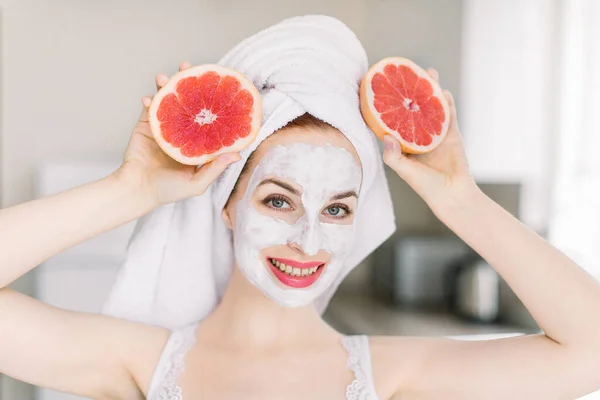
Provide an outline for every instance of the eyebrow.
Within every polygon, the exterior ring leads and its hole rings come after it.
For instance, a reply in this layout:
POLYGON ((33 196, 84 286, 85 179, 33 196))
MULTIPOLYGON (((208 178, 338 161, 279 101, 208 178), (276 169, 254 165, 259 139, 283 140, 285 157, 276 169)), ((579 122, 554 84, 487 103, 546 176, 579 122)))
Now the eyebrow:
POLYGON ((278 186, 294 194, 299 196, 300 192, 290 185, 286 183, 276 179, 269 178, 264 180, 257 186, 261 186, 267 184, 273 184, 278 186))
MULTIPOLYGON (((277 179, 269 178, 262 181, 258 186, 261 186, 267 184, 273 184, 282 188, 296 195, 301 196, 300 192, 290 185, 277 179)), ((339 200, 354 196, 354 197, 358 197, 357 193, 353 190, 348 190, 350 191, 343 192, 335 195, 331 197, 331 200, 339 200)))
POLYGON ((335 195, 330 198, 333 200, 339 200, 353 196, 357 198, 358 197, 356 192, 354 190, 350 190, 350 191, 343 192, 335 195))

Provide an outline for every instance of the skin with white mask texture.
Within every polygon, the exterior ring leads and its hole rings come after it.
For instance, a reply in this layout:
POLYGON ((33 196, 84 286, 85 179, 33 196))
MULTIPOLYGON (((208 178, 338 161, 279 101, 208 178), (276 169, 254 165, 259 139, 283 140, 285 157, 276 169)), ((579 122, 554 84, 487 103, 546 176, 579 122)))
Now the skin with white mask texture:
POLYGON ((317 145, 306 143, 293 143, 274 147, 265 154, 253 171, 246 192, 236 207, 236 222, 234 238, 234 249, 238 266, 249 281, 257 287, 269 298, 282 306, 293 307, 305 306, 326 290, 340 272, 347 254, 353 243, 354 224, 342 222, 349 212, 340 205, 331 206, 328 202, 337 196, 358 194, 361 180, 361 170, 353 156, 346 150, 329 144, 317 145), (300 195, 301 204, 295 204, 284 195, 270 195, 262 201, 262 205, 273 208, 270 213, 265 207, 257 209, 251 200, 259 186, 282 183, 300 195), (297 245, 306 256, 317 256, 321 250, 328 254, 323 259, 304 264, 299 260, 280 259, 269 253, 269 248, 276 246, 285 246, 292 243, 297 245), (284 216, 294 208, 302 210, 294 216, 284 216))

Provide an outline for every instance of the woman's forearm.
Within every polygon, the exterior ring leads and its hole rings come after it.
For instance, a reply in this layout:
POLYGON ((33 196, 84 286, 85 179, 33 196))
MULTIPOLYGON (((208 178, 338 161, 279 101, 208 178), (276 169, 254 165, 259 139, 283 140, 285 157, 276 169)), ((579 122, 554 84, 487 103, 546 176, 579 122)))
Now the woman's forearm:
POLYGON ((600 351, 600 284, 586 272, 566 256, 524 225, 477 189, 468 194, 465 201, 457 202, 434 211, 443 222, 492 265, 522 301, 545 334, 553 340, 561 344, 576 346, 593 346, 600 351))
POLYGON ((0 210, 0 288, 6 286, 41 263, 60 252, 102 233, 135 219, 150 211, 154 206, 150 197, 113 174, 105 178, 50 196, 0 210))

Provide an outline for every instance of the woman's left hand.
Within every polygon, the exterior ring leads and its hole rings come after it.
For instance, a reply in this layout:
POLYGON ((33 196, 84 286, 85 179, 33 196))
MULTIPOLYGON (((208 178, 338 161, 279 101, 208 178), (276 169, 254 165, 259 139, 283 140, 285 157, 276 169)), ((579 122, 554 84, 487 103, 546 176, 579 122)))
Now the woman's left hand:
MULTIPOLYGON (((430 152, 419 155, 405 155, 401 151, 399 142, 392 136, 388 135, 384 138, 385 148, 383 156, 384 162, 412 187, 427 203, 434 212, 446 205, 451 204, 456 205, 468 199, 474 191, 478 190, 474 180, 470 174, 467 160, 457 122, 455 104, 450 91, 443 91, 450 110, 450 121, 447 135, 439 146, 430 152)), ((438 82, 438 71, 429 68, 428 73, 438 82)))
MULTIPOLYGON (((217 177, 224 171, 229 164, 237 161, 241 158, 238 153, 228 153, 219 155, 216 159, 199 167, 181 164, 167 155, 156 142, 150 127, 148 116, 152 98, 148 97, 142 97, 143 108, 141 114, 134 128, 120 168, 112 175, 143 195, 141 197, 154 207, 203 194, 217 177)), ((158 74, 156 78, 156 87, 158 91, 170 80, 165 74, 158 74)), ((178 70, 182 71, 192 67, 190 62, 182 62, 178 70)))

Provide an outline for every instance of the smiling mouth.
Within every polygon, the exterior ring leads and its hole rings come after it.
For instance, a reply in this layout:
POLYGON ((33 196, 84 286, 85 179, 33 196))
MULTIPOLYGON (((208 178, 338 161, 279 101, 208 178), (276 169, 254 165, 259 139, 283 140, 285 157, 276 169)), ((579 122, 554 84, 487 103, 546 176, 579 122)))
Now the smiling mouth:
POLYGON ((313 284, 318 278, 322 272, 326 264, 318 261, 314 262, 302 263, 291 260, 271 258, 267 258, 268 264, 276 278, 286 286, 297 288, 305 288, 313 284))

